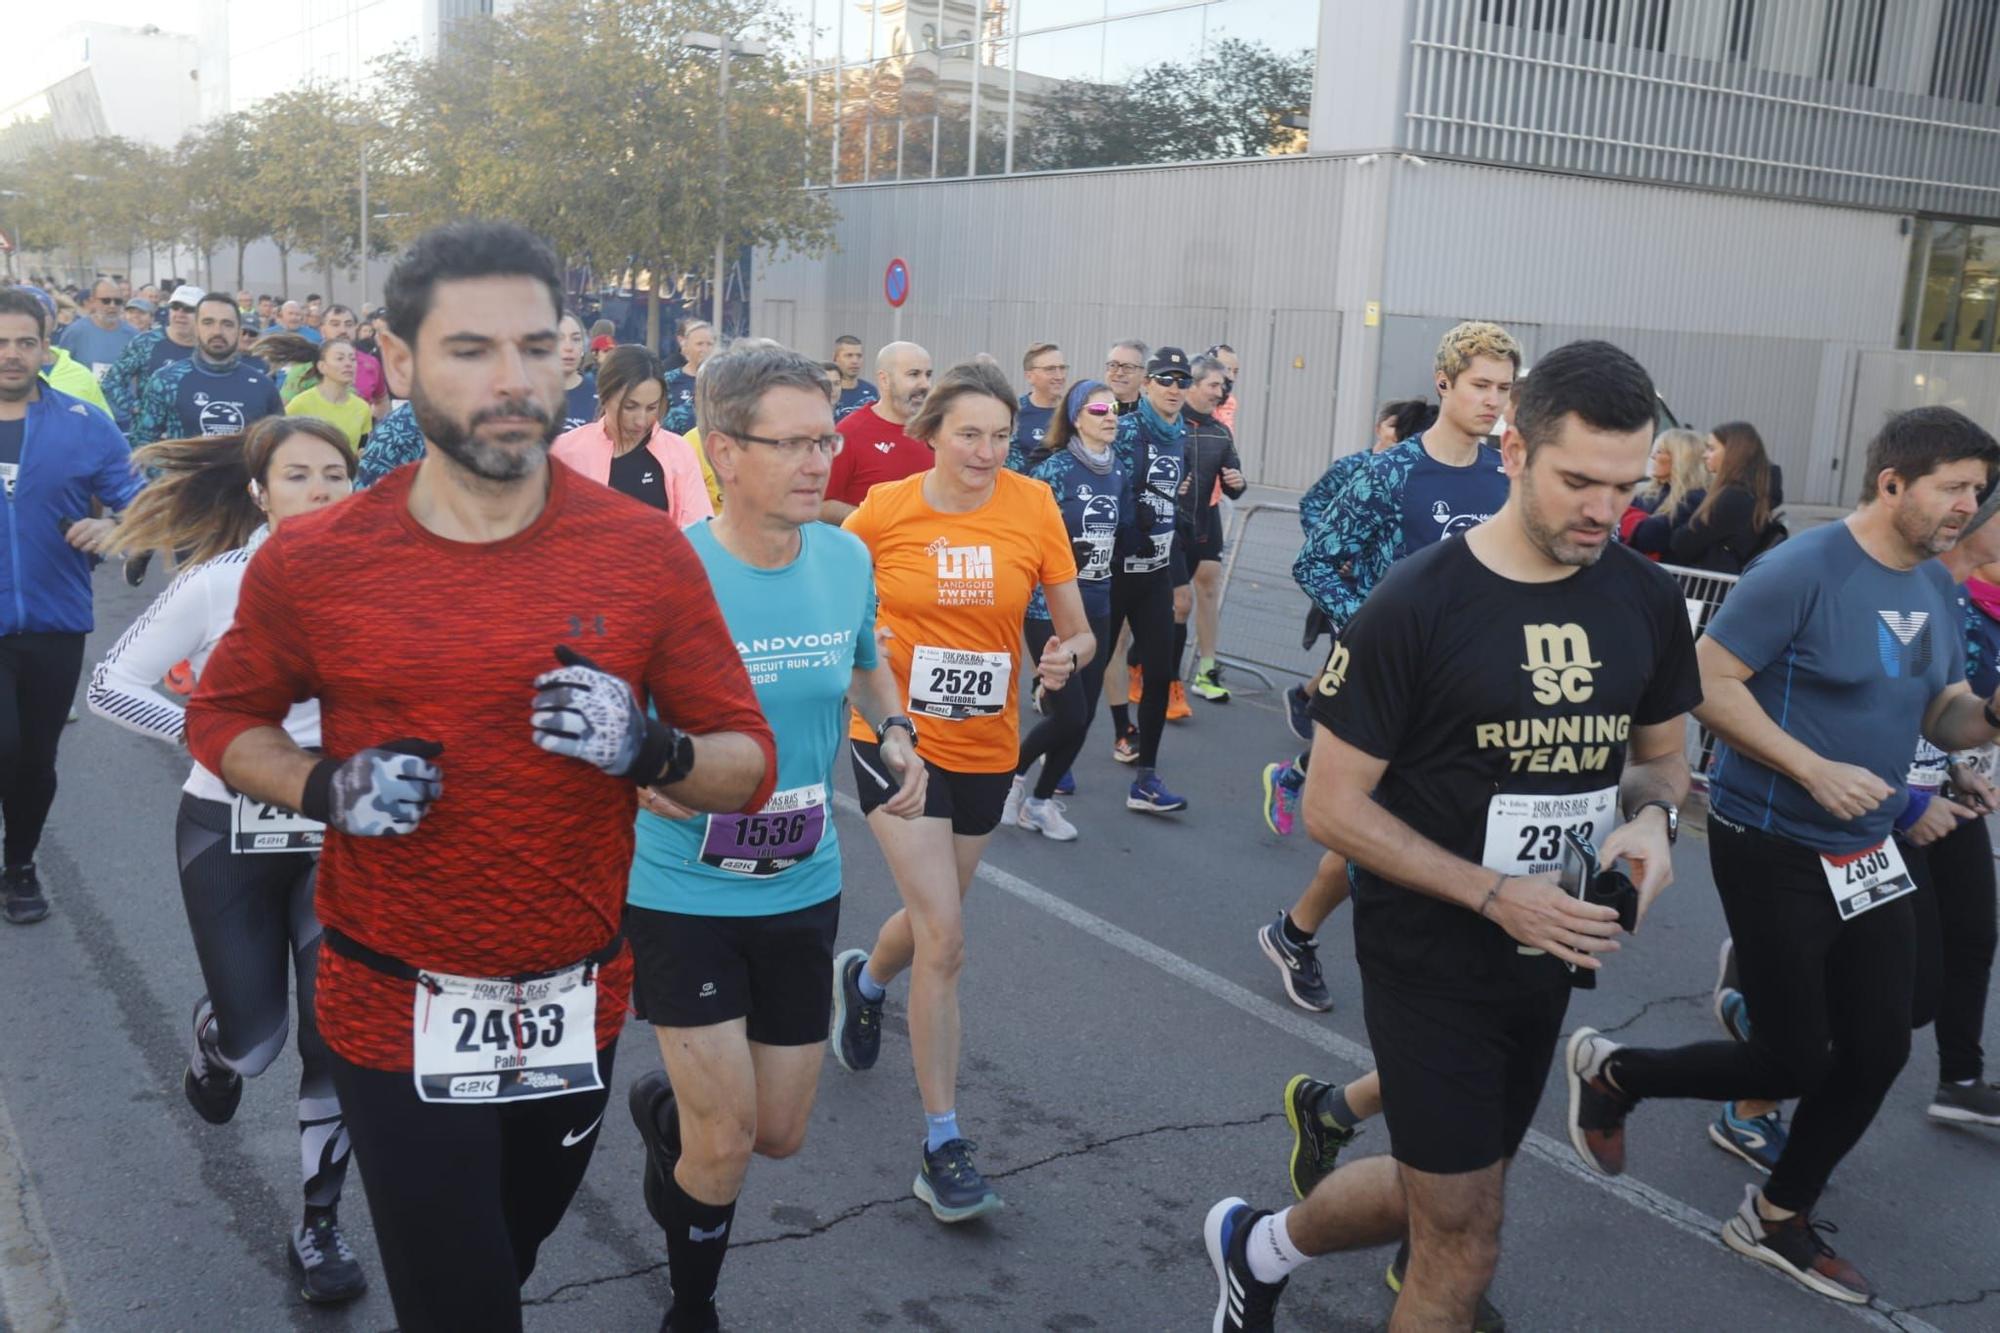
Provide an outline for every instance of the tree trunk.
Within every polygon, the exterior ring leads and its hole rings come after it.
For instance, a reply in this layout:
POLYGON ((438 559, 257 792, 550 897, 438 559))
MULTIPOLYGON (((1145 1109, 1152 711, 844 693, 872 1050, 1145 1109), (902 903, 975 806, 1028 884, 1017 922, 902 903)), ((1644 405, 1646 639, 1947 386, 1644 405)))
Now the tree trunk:
POLYGON ((289 253, 290 247, 286 245, 278 245, 281 261, 280 303, 289 299, 289 253))
POLYGON ((660 269, 656 267, 652 275, 648 292, 646 330, 646 343, 648 348, 655 349, 660 345, 661 304, 660 299, 660 269))
POLYGON ((236 274, 236 284, 239 290, 245 288, 245 258, 248 242, 240 239, 237 243, 236 274))

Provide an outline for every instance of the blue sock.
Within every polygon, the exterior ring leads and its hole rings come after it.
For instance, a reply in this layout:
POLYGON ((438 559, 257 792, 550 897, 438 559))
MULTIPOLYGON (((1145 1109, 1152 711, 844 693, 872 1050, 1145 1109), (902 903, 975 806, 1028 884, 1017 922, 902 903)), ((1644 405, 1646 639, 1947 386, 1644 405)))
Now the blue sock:
POLYGON ((858 972, 856 985, 863 998, 871 1003, 880 1003, 886 995, 886 989, 873 979, 865 962, 858 972))
POLYGON ((927 1151, 935 1151, 949 1141, 960 1137, 955 1109, 939 1114, 926 1113, 927 1138, 926 1143, 927 1151))

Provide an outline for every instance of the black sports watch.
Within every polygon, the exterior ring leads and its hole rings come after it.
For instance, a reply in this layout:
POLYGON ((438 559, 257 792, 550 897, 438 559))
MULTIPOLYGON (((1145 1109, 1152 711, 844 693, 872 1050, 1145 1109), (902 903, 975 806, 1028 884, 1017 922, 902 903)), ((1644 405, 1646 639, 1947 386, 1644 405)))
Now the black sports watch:
POLYGON ((1665 811, 1667 823, 1667 834, 1670 846, 1677 843, 1679 824, 1678 810, 1674 803, 1664 799, 1654 799, 1644 803, 1628 817, 1634 819, 1648 808, 1657 807, 1665 811))
POLYGON ((892 715, 885 717, 877 729, 878 745, 885 739, 887 731, 893 728, 900 728, 907 732, 912 748, 917 748, 919 744, 918 732, 912 720, 905 715, 892 715))
POLYGON ((2000 715, 1996 715, 1991 699, 1982 703, 1984 719, 1989 726, 2000 732, 2000 715))

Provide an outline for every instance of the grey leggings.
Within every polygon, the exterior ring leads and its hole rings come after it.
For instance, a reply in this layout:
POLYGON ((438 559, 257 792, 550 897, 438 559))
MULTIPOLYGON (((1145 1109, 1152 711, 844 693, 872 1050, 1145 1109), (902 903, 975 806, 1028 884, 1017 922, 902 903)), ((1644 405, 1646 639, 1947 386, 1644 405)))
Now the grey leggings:
POLYGON ((330 1055, 315 1023, 314 990, 320 932, 313 905, 317 857, 309 853, 237 854, 230 849, 230 805, 184 794, 175 830, 183 900, 215 1022, 222 1061, 245 1078, 263 1074, 281 1051, 289 1034, 291 971, 297 973, 298 1049, 301 1060, 298 1115, 304 1200, 310 1206, 329 1207, 338 1202, 351 1152, 332 1078, 330 1055))

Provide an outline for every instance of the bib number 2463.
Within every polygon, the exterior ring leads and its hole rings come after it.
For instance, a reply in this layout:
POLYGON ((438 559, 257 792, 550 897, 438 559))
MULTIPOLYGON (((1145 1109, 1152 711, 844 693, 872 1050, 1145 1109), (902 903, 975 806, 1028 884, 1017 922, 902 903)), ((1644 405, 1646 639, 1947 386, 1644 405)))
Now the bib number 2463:
POLYGON ((602 1084, 597 1062, 595 1023, 595 966, 581 964, 554 975, 525 982, 427 973, 414 987, 413 1065, 416 1088, 422 1101, 437 1103, 486 1103, 537 1099, 597 1090, 602 1084))

